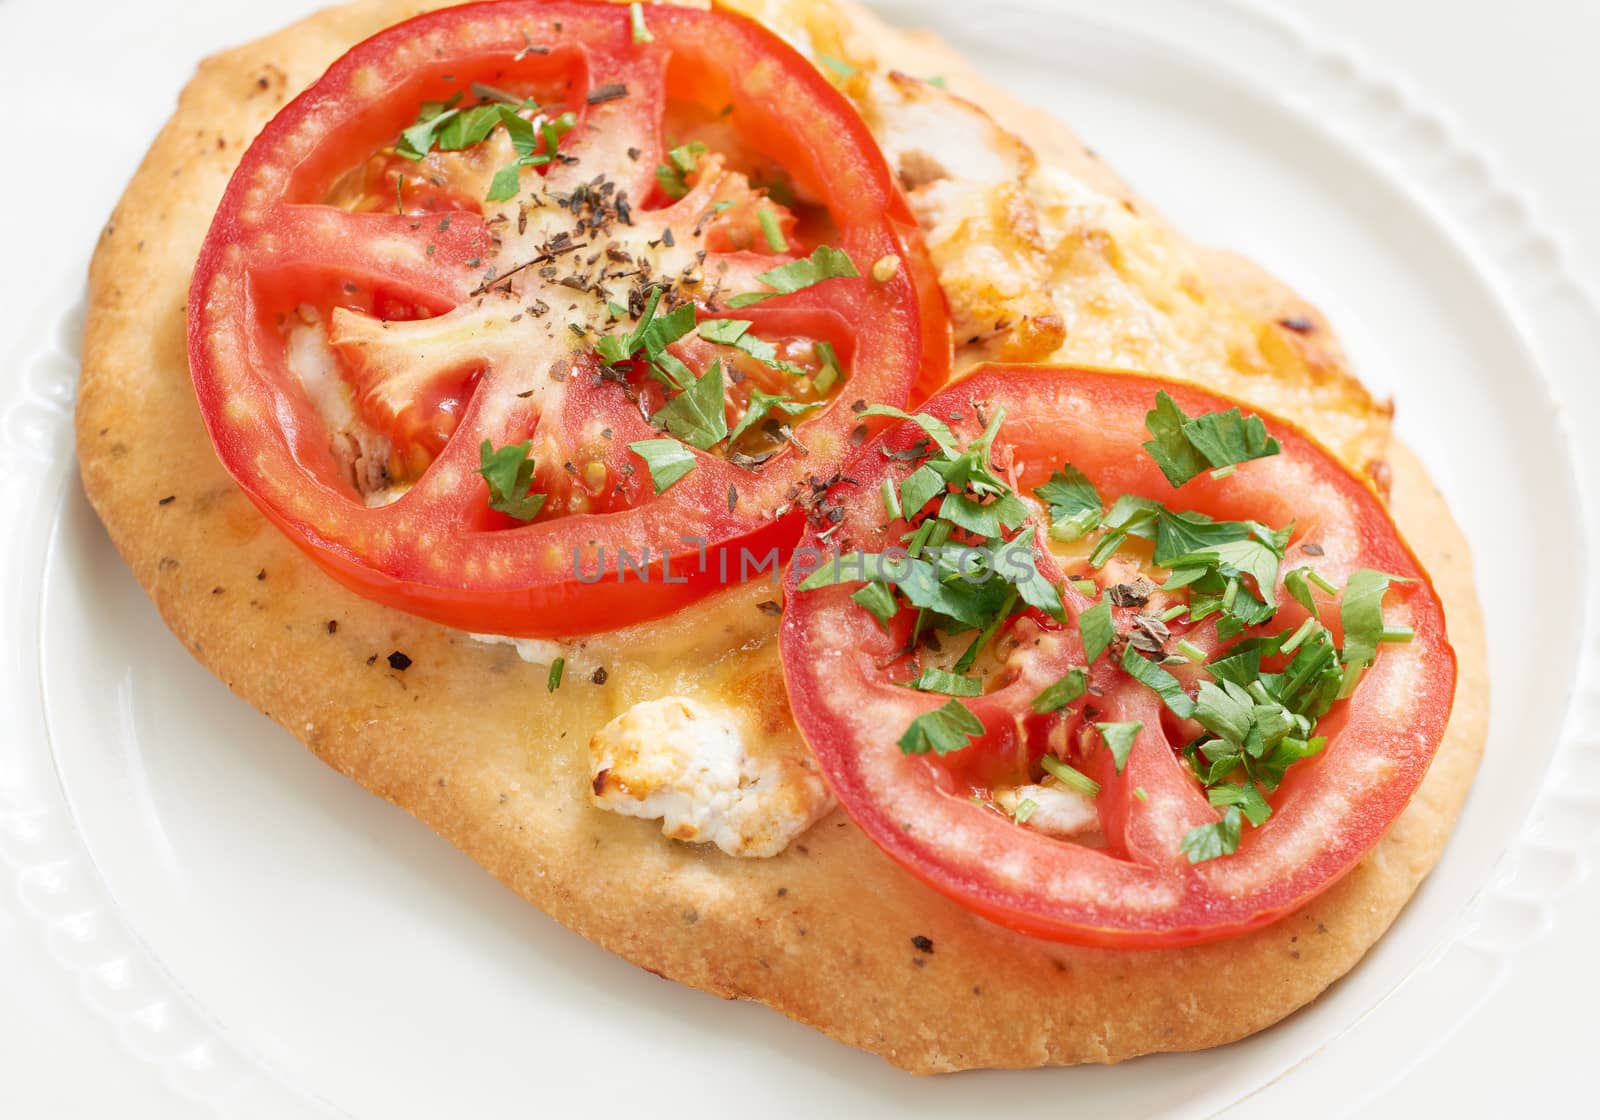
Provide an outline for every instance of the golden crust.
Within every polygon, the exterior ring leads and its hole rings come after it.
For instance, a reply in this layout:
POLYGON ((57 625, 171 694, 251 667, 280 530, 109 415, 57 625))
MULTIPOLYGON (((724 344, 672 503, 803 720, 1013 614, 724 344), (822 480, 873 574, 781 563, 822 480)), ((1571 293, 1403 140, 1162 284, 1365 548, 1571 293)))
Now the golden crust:
MULTIPOLYGON (((1481 621, 1465 542, 1419 463, 1402 448, 1392 448, 1394 511, 1442 593, 1461 664, 1457 705, 1445 741, 1415 802, 1357 870, 1301 912, 1243 938, 1178 951, 1114 952, 1053 945, 1008 933, 968 914, 896 868, 836 811, 780 857, 737 861, 714 850, 663 841, 656 823, 598 812, 585 802, 587 734, 632 702, 670 690, 731 686, 775 729, 787 724, 771 618, 754 607, 772 588, 740 588, 648 631, 654 655, 624 635, 587 642, 582 657, 611 671, 602 685, 572 675, 556 695, 545 692, 542 670, 448 630, 368 603, 332 583, 266 522, 221 469, 204 435, 187 375, 183 314, 189 272, 216 202, 245 144, 278 107, 352 43, 419 9, 409 2, 363 0, 204 62, 112 217, 95 258, 76 425, 84 487, 121 552, 176 634, 202 663, 342 773, 406 809, 561 923, 647 969, 722 996, 752 998, 915 1072, 1118 1060, 1147 1052, 1215 1046, 1263 1028, 1310 1000, 1351 967, 1387 927, 1440 854, 1483 747, 1487 686, 1481 621), (687 650, 712 663, 704 680, 689 680, 687 650), (386 661, 395 649, 413 659, 404 672, 386 661)), ((1250 311, 1303 308, 1298 300, 1242 262, 1209 257, 1213 299, 1250 311)), ((1343 377, 1343 364, 1325 329, 1316 360, 1343 377)), ((1054 141, 1111 189, 1121 189, 1065 139, 1054 141)), ((1041 124, 1029 137, 1042 151, 1054 126, 1041 124)))

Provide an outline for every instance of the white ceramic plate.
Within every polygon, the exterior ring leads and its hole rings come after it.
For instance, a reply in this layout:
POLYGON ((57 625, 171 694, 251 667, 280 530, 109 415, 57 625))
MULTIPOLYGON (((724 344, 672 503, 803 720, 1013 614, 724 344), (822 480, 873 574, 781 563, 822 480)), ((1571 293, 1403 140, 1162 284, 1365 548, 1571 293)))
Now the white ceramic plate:
MULTIPOLYGON (((173 1093, 225 1116, 433 1116, 647 1104, 657 1114, 963 1114, 992 1109, 1011 1115, 1205 1115, 1250 1097, 1292 1069, 1334 1071, 1360 1060, 1362 1083, 1374 1089, 1406 1067, 1396 1024, 1420 1020, 1437 1039, 1541 919, 1539 861, 1569 857, 1557 843, 1513 865, 1503 861, 1557 755, 1574 680, 1547 667, 1579 664, 1585 611, 1568 596, 1491 595, 1486 603, 1496 695, 1520 700, 1497 705, 1482 777, 1443 862, 1390 933, 1354 973, 1303 1013, 1246 1042, 1203 1055, 1148 1058, 1121 1067, 915 1080, 755 1006, 722 1002, 653 978, 558 928, 409 818, 336 776, 189 660, 123 567, 75 483, 69 419, 76 351, 83 258, 57 259, 59 297, 24 330, 0 394, 0 513, 15 535, 0 559, 0 613, 7 637, 0 709, 8 714, 0 771, 0 879, 14 879, 1 905, 35 930, 25 967, 60 968, 75 977, 83 1018, 109 1020, 132 1058, 158 1065, 173 1093), (1389 1045, 1363 1052, 1350 1028, 1382 1003, 1389 1045)), ((1528 540, 1539 539, 1543 585, 1583 589, 1592 511, 1574 480, 1597 475, 1595 449, 1573 446, 1554 397, 1586 391, 1577 378, 1600 338, 1593 310, 1567 281, 1558 250, 1452 132, 1351 58, 1251 8, 1167 0, 988 4, 940 15, 917 3, 882 5, 893 18, 951 32, 991 74, 1069 121, 1189 233, 1252 255, 1330 313, 1364 378, 1397 398, 1400 430, 1434 470, 1491 581, 1520 570, 1528 540)), ((313 6, 284 3, 269 18, 246 0, 192 7, 170 0, 141 6, 142 23, 169 29, 155 53, 177 74, 204 52, 313 6)), ((110 27, 90 50, 110 60, 119 42, 110 27)))

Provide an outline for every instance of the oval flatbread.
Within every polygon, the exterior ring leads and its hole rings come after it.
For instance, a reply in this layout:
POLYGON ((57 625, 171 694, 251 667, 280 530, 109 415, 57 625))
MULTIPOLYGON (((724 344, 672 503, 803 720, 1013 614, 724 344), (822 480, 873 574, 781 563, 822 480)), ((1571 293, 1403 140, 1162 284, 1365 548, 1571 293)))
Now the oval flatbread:
MULTIPOLYGON (((1321 316, 1243 260, 1190 247, 1089 156, 1063 128, 986 86, 953 55, 923 38, 903 38, 857 10, 816 2, 747 4, 798 41, 800 29, 882 78, 890 67, 945 74, 951 87, 1029 139, 1036 163, 1091 186, 1141 224, 1069 227, 1037 196, 1036 241, 1017 222, 996 231, 1039 270, 1034 300, 1032 332, 965 342, 967 361, 1004 346, 1051 347, 1065 361, 1089 340, 1110 364, 1160 364, 1302 422, 1391 493, 1394 515, 1438 585, 1461 664, 1456 704, 1448 733, 1417 799, 1355 871, 1304 910, 1245 937, 1179 950, 1110 952, 1029 940, 978 919, 906 875, 835 810, 773 859, 732 859, 711 846, 666 841, 657 824, 592 808, 586 742, 596 729, 635 702, 668 694, 713 695, 736 704, 773 743, 797 745, 779 670, 771 579, 733 588, 662 623, 569 646, 566 684, 549 693, 544 669, 501 647, 371 604, 332 583, 264 520, 217 463, 200 421, 186 366, 184 305, 194 259, 224 185, 248 141, 283 104, 349 46, 420 8, 408 0, 363 0, 205 61, 108 222, 94 262, 76 430, 84 487, 120 551, 179 638, 218 678, 367 790, 401 805, 524 897, 572 929, 646 969, 715 994, 755 1000, 914 1072, 1116 1061, 1148 1052, 1213 1047, 1264 1028, 1304 1004, 1353 966, 1386 929, 1439 856, 1477 765, 1485 734, 1487 685, 1482 629, 1466 543, 1418 461, 1388 440, 1387 413, 1353 380, 1321 316), (1155 322, 1151 291, 1171 281, 1209 312, 1155 322), (1081 314, 1097 294, 1123 310, 1098 324, 1081 314), (1117 272, 1113 260, 1147 265, 1139 279, 1117 272), (1105 259, 1063 252, 1067 236, 1105 259)), ((953 263, 946 290, 980 308, 984 292, 957 292, 953 263)))

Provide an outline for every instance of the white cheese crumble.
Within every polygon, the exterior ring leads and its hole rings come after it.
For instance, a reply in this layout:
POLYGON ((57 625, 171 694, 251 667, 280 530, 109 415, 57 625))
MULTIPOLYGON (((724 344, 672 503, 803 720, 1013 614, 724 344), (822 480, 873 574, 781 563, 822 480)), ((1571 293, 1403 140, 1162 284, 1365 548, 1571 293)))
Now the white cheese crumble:
POLYGON ((713 843, 728 855, 761 858, 777 855, 832 806, 832 799, 821 779, 799 760, 779 754, 756 754, 729 715, 688 698, 668 697, 636 704, 597 731, 589 743, 591 798, 596 807, 629 816, 662 820, 662 832, 669 838, 696 843, 713 843))
POLYGON ((304 307, 288 322, 285 339, 287 364, 329 433, 329 448, 352 484, 373 505, 387 504, 402 495, 405 488, 390 488, 388 466, 393 451, 390 441, 361 420, 356 408, 355 395, 330 344, 327 329, 314 309, 304 307))
POLYGON ((469 633, 469 637, 474 641, 487 645, 508 645, 514 648, 521 659, 531 664, 542 666, 551 666, 555 660, 568 656, 568 648, 554 640, 531 638, 518 638, 509 636, 483 633, 469 633))
POLYGON ((1099 827, 1099 814, 1093 799, 1080 792, 1057 785, 1026 784, 1021 786, 998 788, 993 791, 994 801, 1013 816, 1024 802, 1031 801, 1035 807, 1022 823, 1026 827, 1051 836, 1068 838, 1089 832, 1099 827))

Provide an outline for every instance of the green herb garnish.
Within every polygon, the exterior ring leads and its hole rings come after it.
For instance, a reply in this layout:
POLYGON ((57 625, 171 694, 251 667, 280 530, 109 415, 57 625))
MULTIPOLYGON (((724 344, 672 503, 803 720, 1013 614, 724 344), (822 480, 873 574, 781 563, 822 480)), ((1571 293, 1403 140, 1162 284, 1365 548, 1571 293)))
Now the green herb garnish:
POLYGON ((1122 773, 1137 737, 1143 726, 1142 721, 1130 722, 1099 722, 1094 724, 1112 755, 1116 773, 1122 773))
POLYGON ((792 417, 801 415, 820 407, 823 402, 800 402, 781 394, 770 394, 758 389, 751 389, 746 412, 729 436, 729 445, 734 444, 748 431, 765 421, 775 412, 792 417))
POLYGON ((1091 798, 1098 797, 1101 786, 1095 781, 1054 756, 1047 754, 1040 759, 1041 766, 1052 776, 1063 785, 1091 798))
POLYGON ((630 4, 630 17, 633 44, 643 44, 653 42, 654 36, 646 25, 642 3, 634 2, 630 4))
POLYGON ((1238 807, 1228 807, 1221 820, 1194 827, 1187 832, 1180 843, 1180 851, 1187 856, 1190 863, 1196 863, 1233 854, 1238 849, 1242 828, 1242 814, 1238 807))
POLYGON ((738 294, 727 300, 728 306, 737 309, 780 295, 792 294, 829 279, 855 277, 859 275, 849 255, 842 250, 820 244, 808 258, 800 258, 758 274, 757 279, 770 287, 771 291, 738 294))
POLYGON ((1224 411, 1189 418, 1165 392, 1157 391, 1155 407, 1146 415, 1146 427, 1154 438, 1143 445, 1173 486, 1181 486, 1208 468, 1221 468, 1279 453, 1281 449, 1276 439, 1267 435, 1263 422, 1256 415, 1245 419, 1237 407, 1224 411))
POLYGON ((1064 464, 1062 468, 1054 472, 1048 481, 1035 489, 1035 495, 1049 506, 1051 520, 1049 535, 1052 540, 1070 542, 1080 538, 1098 527, 1104 511, 1100 497, 1089 479, 1070 464, 1064 464))
POLYGON ((663 493, 695 469, 696 463, 693 452, 675 439, 662 438, 634 442, 629 444, 630 449, 641 457, 649 470, 657 496, 663 493))
POLYGON ((856 67, 843 60, 830 55, 820 53, 815 56, 817 62, 841 78, 848 78, 857 72, 856 67))
POLYGON ((915 718, 898 742, 902 752, 909 754, 924 754, 930 751, 941 756, 962 749, 983 732, 982 722, 956 698, 941 707, 925 713, 915 718))
POLYGON ((1077 622, 1084 645, 1086 662, 1092 666, 1111 644, 1117 634, 1109 599, 1102 599, 1092 607, 1078 615, 1077 622))
POLYGON ((773 253, 787 253, 789 248, 787 242, 782 233, 775 212, 769 207, 763 206, 757 212, 758 222, 768 246, 773 253))
POLYGON ((707 371, 679 392, 651 417, 652 423, 669 431, 683 441, 701 450, 708 450, 729 435, 726 421, 723 373, 720 361, 714 361, 707 371))
POLYGON ((1377 647, 1383 636, 1382 600, 1392 582, 1413 582, 1405 577, 1394 576, 1368 569, 1362 569, 1351 573, 1341 598, 1340 617, 1344 632, 1343 661, 1350 666, 1364 667, 1372 664, 1377 654, 1377 647))
POLYGON ((1072 668, 1057 681, 1040 692, 1032 702, 1033 710, 1042 714, 1057 711, 1085 694, 1087 687, 1087 676, 1085 670, 1078 668, 1072 668))
POLYGON ((933 667, 924 667, 918 677, 904 683, 906 687, 921 691, 940 693, 952 696, 970 697, 980 695, 982 691, 982 682, 974 678, 941 670, 933 667))
POLYGON ((518 445, 511 445, 495 450, 489 440, 484 440, 480 448, 480 474, 488 485, 490 508, 522 521, 531 521, 537 516, 548 498, 545 494, 530 492, 536 465, 529 457, 532 445, 531 440, 518 445))
POLYGON ((709 319, 699 324, 697 332, 701 338, 711 342, 736 348, 768 366, 796 377, 803 376, 806 372, 801 366, 777 359, 777 350, 774 344, 749 333, 753 325, 751 321, 733 319, 709 319))
POLYGON ((701 158, 707 153, 707 146, 698 140, 669 150, 666 161, 657 165, 655 175, 658 185, 673 200, 682 199, 690 190, 685 177, 695 171, 701 158))

